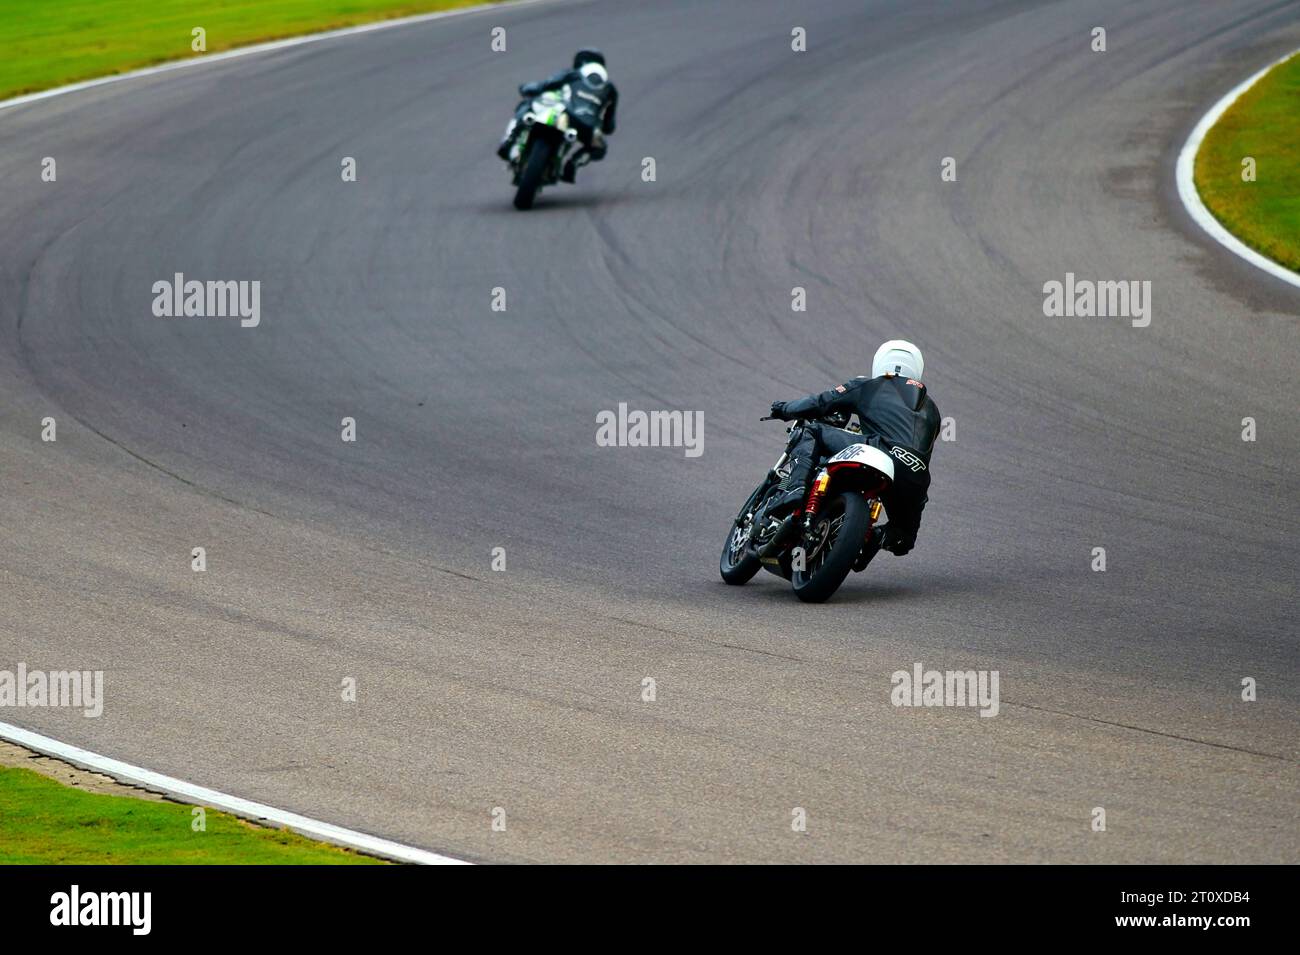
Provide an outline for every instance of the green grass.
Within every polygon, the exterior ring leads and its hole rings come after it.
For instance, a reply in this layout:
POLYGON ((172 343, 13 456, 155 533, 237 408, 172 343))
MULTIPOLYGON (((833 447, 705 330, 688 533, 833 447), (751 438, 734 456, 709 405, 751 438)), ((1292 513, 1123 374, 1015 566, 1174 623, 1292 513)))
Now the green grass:
POLYGON ((0 767, 0 864, 383 864, 380 860, 310 840, 287 831, 258 827, 225 813, 206 810, 206 831, 192 831, 192 806, 121 796, 92 793, 70 787, 28 769, 0 767))
POLYGON ((1209 210, 1231 232, 1264 255, 1293 270, 1300 271, 1300 54, 1269 72, 1225 113, 1209 132, 1197 155, 1194 173, 1196 187, 1209 210), (1256 182, 1242 181, 1242 159, 1251 156, 1256 162, 1256 182))
MULTIPOLYGON (((0 99, 166 61, 202 55, 191 50, 193 28, 204 27, 208 53, 257 42, 377 20, 470 5, 481 0, 0 0, 0 99)), ((485 27, 484 48, 489 40, 485 27)))

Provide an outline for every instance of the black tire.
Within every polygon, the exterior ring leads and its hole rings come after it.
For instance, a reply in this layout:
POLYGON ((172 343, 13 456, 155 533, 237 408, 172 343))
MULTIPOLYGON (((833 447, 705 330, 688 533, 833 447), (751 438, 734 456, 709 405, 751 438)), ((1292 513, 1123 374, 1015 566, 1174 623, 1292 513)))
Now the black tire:
POLYGON ((555 144, 544 138, 532 138, 528 145, 513 205, 518 209, 526 210, 532 207, 536 194, 545 176, 554 154, 555 144))
MULTIPOLYGON (((726 583, 732 585, 742 585, 749 581, 762 567, 761 561, 749 546, 749 539, 752 532, 752 527, 748 530, 742 526, 738 526, 734 523, 724 544, 719 563, 720 574, 726 583)), ((738 514, 738 518, 742 518, 756 509, 769 487, 769 482, 765 481, 750 496, 738 514)))
POLYGON ((806 557, 806 570, 793 570, 792 579, 793 589, 801 601, 812 603, 824 602, 835 592, 847 577, 862 547, 870 521, 868 505, 859 493, 844 492, 826 500, 818 517, 817 526, 829 523, 828 540, 806 557))

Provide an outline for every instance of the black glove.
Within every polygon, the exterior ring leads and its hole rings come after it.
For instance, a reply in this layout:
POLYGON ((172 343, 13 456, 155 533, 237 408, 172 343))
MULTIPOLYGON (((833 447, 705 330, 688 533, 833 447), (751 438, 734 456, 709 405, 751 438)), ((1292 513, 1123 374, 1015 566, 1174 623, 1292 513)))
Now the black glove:
POLYGON ((786 420, 785 410, 787 402, 781 401, 774 401, 771 405, 770 412, 771 416, 778 419, 786 420))
POLYGON ((539 90, 536 88, 537 84, 533 83, 520 84, 519 91, 520 96, 524 98, 533 98, 538 94, 539 90))
POLYGON ((915 531, 905 532, 895 528, 891 524, 887 524, 884 529, 884 539, 881 547, 897 556, 905 556, 915 545, 915 531))
POLYGON ((844 412, 836 411, 828 414, 824 420, 836 428, 843 429, 849 422, 850 414, 844 412))

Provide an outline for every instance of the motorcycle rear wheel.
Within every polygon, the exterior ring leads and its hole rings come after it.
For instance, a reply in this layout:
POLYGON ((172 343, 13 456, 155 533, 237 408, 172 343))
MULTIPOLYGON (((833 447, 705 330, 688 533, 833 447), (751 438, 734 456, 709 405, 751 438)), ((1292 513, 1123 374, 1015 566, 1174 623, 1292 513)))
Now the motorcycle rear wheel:
POLYGON ((855 492, 843 492, 826 501, 813 528, 823 529, 825 538, 813 552, 805 556, 805 570, 794 569, 791 579, 794 591, 801 601, 812 603, 824 602, 838 589, 848 575, 863 546, 863 542, 870 524, 869 508, 862 496, 855 492))

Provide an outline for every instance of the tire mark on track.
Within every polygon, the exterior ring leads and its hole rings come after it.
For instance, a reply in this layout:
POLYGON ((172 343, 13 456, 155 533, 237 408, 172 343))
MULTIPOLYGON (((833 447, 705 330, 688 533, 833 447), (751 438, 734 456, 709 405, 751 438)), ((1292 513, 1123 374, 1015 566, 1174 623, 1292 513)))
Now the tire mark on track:
POLYGON ((1271 759, 1293 764, 1297 761, 1289 757, 1273 753, 1166 732, 1130 724, 1077 714, 1031 704, 1002 701, 1001 705, 1022 708, 1112 727, 1126 729, 1165 738, 1271 759))

